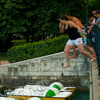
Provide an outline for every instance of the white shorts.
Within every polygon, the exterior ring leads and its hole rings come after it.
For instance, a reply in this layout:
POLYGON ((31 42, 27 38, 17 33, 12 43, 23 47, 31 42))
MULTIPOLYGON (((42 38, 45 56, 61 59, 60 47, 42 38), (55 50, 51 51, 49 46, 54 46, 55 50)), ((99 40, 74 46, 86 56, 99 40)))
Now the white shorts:
POLYGON ((67 43, 67 44, 72 45, 76 45, 83 44, 82 38, 77 38, 79 39, 73 40, 69 39, 67 43))

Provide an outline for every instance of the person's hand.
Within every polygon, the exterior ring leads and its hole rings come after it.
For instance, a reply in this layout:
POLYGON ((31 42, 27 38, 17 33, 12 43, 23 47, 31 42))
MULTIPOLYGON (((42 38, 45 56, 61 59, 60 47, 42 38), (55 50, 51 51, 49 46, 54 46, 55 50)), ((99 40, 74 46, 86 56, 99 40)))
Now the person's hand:
POLYGON ((81 31, 77 31, 80 33, 86 32, 83 30, 79 30, 81 31))
POLYGON ((98 24, 96 23, 91 23, 92 26, 98 24))
POLYGON ((61 21, 59 24, 59 27, 63 26, 62 25, 61 21))

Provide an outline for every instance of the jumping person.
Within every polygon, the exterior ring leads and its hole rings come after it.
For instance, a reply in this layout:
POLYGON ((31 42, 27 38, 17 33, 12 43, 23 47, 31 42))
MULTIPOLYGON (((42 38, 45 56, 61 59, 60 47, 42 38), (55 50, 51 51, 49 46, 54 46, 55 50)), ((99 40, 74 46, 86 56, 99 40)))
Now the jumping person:
POLYGON ((77 18, 71 15, 70 12, 66 12, 65 15, 67 18, 68 19, 74 22, 82 29, 84 29, 84 26, 81 21, 77 18))
MULTIPOLYGON (((77 18, 71 15, 70 12, 66 12, 65 16, 68 17, 66 18, 72 21, 80 27, 82 31, 80 33, 82 36, 83 44, 84 48, 88 50, 94 57, 95 55, 95 54, 91 49, 89 46, 87 46, 87 39, 86 33, 84 29, 85 28, 81 21, 77 18), (85 40, 86 40, 85 42, 84 40, 85 40), (84 39, 84 38, 85 38, 86 39, 84 39)), ((77 57, 76 52, 76 50, 74 46, 73 47, 73 56, 69 56, 72 58, 76 58, 77 57)))
POLYGON ((81 28, 73 22, 68 20, 66 16, 65 18, 65 15, 62 15, 60 18, 60 25, 59 23, 60 27, 60 31, 63 32, 67 33, 69 37, 69 39, 65 47, 64 51, 66 56, 66 60, 67 64, 64 66, 63 67, 63 68, 70 67, 69 59, 70 59, 69 55, 69 51, 73 48, 73 45, 76 45, 81 54, 82 54, 90 58, 91 59, 90 62, 94 61, 95 59, 93 56, 88 53, 89 52, 84 51, 83 47, 83 43, 82 38, 79 32, 80 30, 81 32, 81 28))

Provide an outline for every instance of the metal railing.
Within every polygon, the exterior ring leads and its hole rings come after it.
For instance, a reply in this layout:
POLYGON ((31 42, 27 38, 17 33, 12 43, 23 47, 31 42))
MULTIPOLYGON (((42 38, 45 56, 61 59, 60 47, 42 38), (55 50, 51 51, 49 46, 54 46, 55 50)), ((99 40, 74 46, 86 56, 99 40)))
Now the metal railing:
POLYGON ((100 29, 98 25, 94 25, 94 27, 93 27, 91 32, 89 33, 90 37, 90 43, 94 50, 96 55, 97 60, 98 72, 99 78, 100 76, 100 29))

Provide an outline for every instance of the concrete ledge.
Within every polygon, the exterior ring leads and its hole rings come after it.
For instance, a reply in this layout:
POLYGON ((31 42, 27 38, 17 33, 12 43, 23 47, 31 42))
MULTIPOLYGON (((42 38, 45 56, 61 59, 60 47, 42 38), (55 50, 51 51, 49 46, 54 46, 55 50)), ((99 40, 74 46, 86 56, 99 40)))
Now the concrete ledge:
MULTIPOLYGON (((80 86, 78 87, 83 86, 88 88, 89 80, 89 65, 90 67, 89 59, 83 55, 81 54, 77 51, 77 56, 79 56, 75 59, 70 59, 71 67, 67 68, 62 68, 62 62, 65 66, 66 62, 65 56, 64 52, 62 52, 45 56, 36 58, 23 61, 0 66, 0 81, 1 83, 10 85, 13 84, 14 86, 18 85, 22 85, 27 83, 33 83, 37 81, 37 80, 39 81, 44 79, 52 81, 57 81, 61 82, 66 85, 68 86, 69 85, 80 86)), ((73 51, 71 51, 70 54, 71 56, 73 53, 73 51)))
POLYGON ((93 96, 93 100, 100 100, 100 83, 98 75, 98 71, 97 64, 96 62, 92 62, 91 67, 92 65, 92 75, 93 89, 93 95, 92 93, 93 96))

